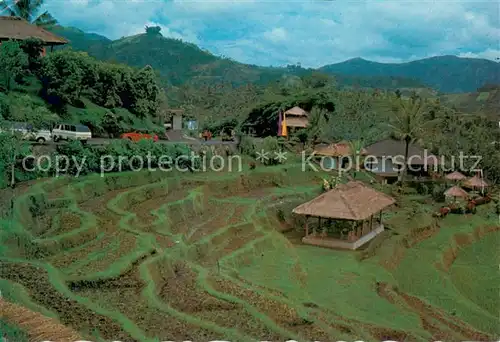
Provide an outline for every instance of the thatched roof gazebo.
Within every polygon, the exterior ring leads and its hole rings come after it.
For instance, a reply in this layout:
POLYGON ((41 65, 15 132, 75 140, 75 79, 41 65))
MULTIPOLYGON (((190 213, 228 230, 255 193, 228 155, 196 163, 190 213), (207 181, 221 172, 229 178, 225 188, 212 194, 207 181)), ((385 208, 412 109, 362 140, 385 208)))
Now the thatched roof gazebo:
POLYGON ((50 46, 51 48, 56 45, 61 45, 68 44, 69 41, 54 34, 19 17, 13 16, 0 16, 0 42, 10 40, 24 40, 30 38, 38 38, 43 42, 45 46, 50 46))
MULTIPOLYGON (((321 165, 323 169, 332 170, 337 169, 344 164, 348 157, 354 156, 356 152, 352 151, 350 143, 346 141, 342 141, 340 142, 327 145, 318 146, 314 149, 313 153, 317 158, 321 158, 321 165), (323 165, 326 163, 328 165, 323 165)), ((359 153, 362 157, 367 155, 367 151, 363 148, 359 153)))
POLYGON ((489 187, 489 184, 481 178, 477 176, 474 176, 463 183, 463 186, 468 188, 471 189, 480 189, 484 188, 489 187))
POLYGON ((457 186, 453 186, 444 192, 445 197, 451 197, 455 199, 460 198, 467 199, 469 198, 469 194, 464 190, 461 188, 457 186))
MULTIPOLYGON (((352 156, 354 154, 348 141, 342 141, 341 142, 335 143, 328 145, 315 147, 314 154, 323 156, 340 157, 352 156)), ((368 155, 367 151, 363 148, 360 152, 360 155, 368 155)))
POLYGON ((393 198, 375 190, 358 181, 352 181, 346 184, 342 184, 310 201, 296 207, 292 212, 295 214, 306 216, 305 230, 306 234, 302 241, 308 244, 334 248, 356 249, 373 238, 384 230, 382 222, 382 210, 395 203, 393 198), (343 238, 343 234, 338 238, 328 237, 325 231, 319 236, 313 228, 313 233, 309 236, 308 217, 318 217, 318 227, 321 228, 321 219, 325 219, 347 221, 351 222, 351 229, 347 236, 347 242, 343 238), (373 218, 375 214, 379 214, 379 220, 373 218))
POLYGON ((466 176, 461 173, 457 171, 455 171, 445 176, 446 179, 448 180, 457 181, 461 181, 467 178, 466 176))

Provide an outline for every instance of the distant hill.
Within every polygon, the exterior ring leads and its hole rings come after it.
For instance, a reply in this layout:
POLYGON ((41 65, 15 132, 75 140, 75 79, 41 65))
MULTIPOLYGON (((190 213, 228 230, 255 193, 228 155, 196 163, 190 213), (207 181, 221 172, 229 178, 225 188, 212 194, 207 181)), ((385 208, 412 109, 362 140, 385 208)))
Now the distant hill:
POLYGON ((417 79, 428 86, 443 92, 449 93, 472 92, 486 84, 500 84, 500 64, 489 60, 469 58, 461 58, 454 56, 440 56, 404 63, 381 63, 369 61, 361 58, 357 58, 334 64, 323 66, 319 70, 325 73, 332 74, 339 74, 353 76, 386 76, 410 78, 417 79))
MULTIPOLYGON (((265 67, 240 63, 229 59, 216 56, 204 50, 193 44, 174 39, 166 38, 159 34, 141 34, 112 41, 102 36, 86 33, 77 29, 58 26, 50 30, 69 40, 72 48, 78 50, 86 51, 91 55, 99 59, 115 61, 139 67, 150 65, 156 70, 172 85, 177 86, 188 82, 192 84, 219 82, 228 82, 237 85, 248 83, 264 85, 270 82, 281 81, 290 76, 300 76, 311 73, 314 69, 307 69, 296 66, 282 67, 265 67)), ((338 75, 337 80, 339 85, 349 87, 378 88, 390 89, 405 88, 424 88, 423 84, 417 80, 400 77, 388 77, 384 75, 360 76, 338 75)))
POLYGON ((444 104, 457 110, 462 113, 479 114, 495 121, 500 121, 500 85, 486 85, 474 92, 458 94, 446 94, 439 97, 439 100, 444 104))
POLYGON ((90 54, 98 54, 102 50, 106 48, 112 41, 112 40, 100 35, 92 33, 88 33, 76 28, 72 27, 65 27, 57 25, 51 28, 50 27, 50 31, 69 40, 73 49, 86 51, 90 54))

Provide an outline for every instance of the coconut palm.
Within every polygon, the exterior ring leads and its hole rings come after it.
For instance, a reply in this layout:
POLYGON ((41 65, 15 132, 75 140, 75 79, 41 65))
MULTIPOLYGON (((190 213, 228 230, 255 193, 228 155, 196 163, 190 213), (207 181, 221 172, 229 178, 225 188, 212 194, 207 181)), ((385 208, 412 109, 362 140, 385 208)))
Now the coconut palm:
POLYGON ((407 164, 410 144, 414 143, 422 137, 424 131, 435 123, 436 120, 427 120, 427 113, 429 108, 425 100, 417 96, 413 96, 409 99, 399 98, 391 98, 390 105, 389 126, 394 136, 398 139, 404 141, 405 145, 404 165, 400 177, 400 182, 402 183, 405 177, 407 170, 407 164))
POLYGON ((354 140, 350 140, 349 143, 349 147, 351 152, 351 156, 353 159, 353 164, 355 168, 353 173, 354 177, 355 178, 356 178, 357 172, 358 170, 364 162, 363 159, 362 152, 364 148, 364 143, 363 139, 356 139, 354 140))
POLYGON ((0 0, 0 14, 4 15, 13 16, 17 16, 22 18, 35 25, 43 27, 48 27, 57 24, 57 22, 48 11, 43 11, 44 0, 0 0))

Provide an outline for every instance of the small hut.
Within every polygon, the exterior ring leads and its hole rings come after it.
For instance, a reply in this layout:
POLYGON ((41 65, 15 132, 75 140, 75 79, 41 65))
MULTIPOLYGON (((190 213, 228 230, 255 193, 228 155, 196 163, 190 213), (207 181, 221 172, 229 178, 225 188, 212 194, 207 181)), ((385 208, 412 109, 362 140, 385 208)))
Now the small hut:
POLYGON ((482 190, 485 188, 489 187, 489 184, 481 178, 477 176, 474 176, 463 183, 463 186, 467 188, 477 190, 481 189, 482 190))
MULTIPOLYGON (((66 39, 59 37, 52 33, 40 27, 30 23, 22 18, 14 16, 0 16, 0 45, 2 41, 15 40, 19 41, 31 38, 37 38, 41 40, 45 46, 49 46, 52 51, 53 46, 62 45, 69 43, 66 39)), ((45 47, 44 48, 43 54, 45 54, 45 47)))
POLYGON ((461 173, 457 171, 455 171, 445 176, 445 179, 453 181, 461 181, 466 179, 467 177, 461 173))
MULTIPOLYGON (((323 169, 330 170, 338 169, 340 165, 343 167, 348 158, 356 154, 351 150, 351 145, 346 141, 341 141, 341 142, 328 145, 317 146, 314 151, 314 155, 320 158, 320 163, 323 169)), ((363 148, 360 152, 360 156, 367 156, 367 151, 363 148)), ((351 161, 354 163, 357 161, 351 161)))
POLYGON ((456 186, 454 186, 446 190, 444 194, 446 198, 452 198, 455 200, 459 198, 467 200, 469 198, 469 194, 464 190, 460 187, 456 186))
POLYGON ((292 127, 292 131, 295 130, 307 127, 309 123, 308 114, 306 111, 299 107, 296 106, 284 112, 282 124, 286 126, 287 130, 292 127))
POLYGON ((348 249, 355 250, 372 239, 383 231, 384 227, 382 223, 382 210, 396 202, 393 198, 375 190, 358 181, 352 181, 348 183, 340 185, 330 191, 326 192, 312 200, 296 207, 292 212, 296 214, 305 216, 305 236, 302 240, 304 243, 324 247, 348 249), (318 218, 318 223, 317 227, 321 229, 321 219, 334 220, 342 224, 345 228, 339 231, 328 234, 325 229, 318 235, 314 227, 312 234, 309 234, 309 217, 314 217, 318 218), (348 231, 344 236, 344 230, 348 231))

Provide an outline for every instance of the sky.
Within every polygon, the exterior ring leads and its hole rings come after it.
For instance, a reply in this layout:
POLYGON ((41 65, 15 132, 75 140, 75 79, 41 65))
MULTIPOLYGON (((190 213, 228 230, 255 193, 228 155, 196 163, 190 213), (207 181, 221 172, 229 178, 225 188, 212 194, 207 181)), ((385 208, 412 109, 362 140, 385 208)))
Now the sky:
POLYGON ((112 39, 144 32, 145 25, 161 27, 161 32, 165 37, 178 38, 198 45, 216 55, 229 57, 239 62, 267 66, 280 66, 299 63, 304 67, 318 67, 357 57, 380 62, 402 62, 440 55, 456 55, 462 57, 476 57, 497 60, 500 56, 500 4, 499 0, 477 1, 458 1, 440 0, 436 1, 376 0, 295 0, 281 1, 259 0, 206 0, 202 1, 170 0, 45 0, 45 7, 63 26, 73 26, 88 32, 98 33, 112 39))

